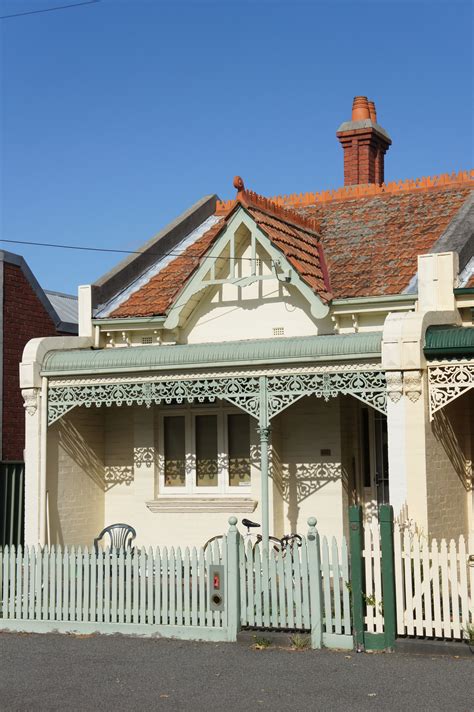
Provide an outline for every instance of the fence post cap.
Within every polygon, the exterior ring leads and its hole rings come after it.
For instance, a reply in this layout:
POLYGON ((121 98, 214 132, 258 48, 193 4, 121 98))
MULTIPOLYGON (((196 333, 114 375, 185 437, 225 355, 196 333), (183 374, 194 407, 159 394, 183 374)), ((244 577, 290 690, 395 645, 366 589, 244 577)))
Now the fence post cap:
POLYGON ((349 508, 349 521, 352 522, 358 523, 362 523, 362 507, 359 505, 351 505, 349 508))
POLYGON ((385 504, 384 505, 380 505, 379 510, 379 521, 390 522, 394 521, 393 520, 393 508, 391 505, 385 504))
POLYGON ((237 523, 237 517, 233 516, 230 516, 228 520, 228 522, 231 527, 235 527, 237 523))
POLYGON ((310 528, 316 527, 317 521, 318 520, 314 517, 312 516, 308 518, 307 522, 310 528))

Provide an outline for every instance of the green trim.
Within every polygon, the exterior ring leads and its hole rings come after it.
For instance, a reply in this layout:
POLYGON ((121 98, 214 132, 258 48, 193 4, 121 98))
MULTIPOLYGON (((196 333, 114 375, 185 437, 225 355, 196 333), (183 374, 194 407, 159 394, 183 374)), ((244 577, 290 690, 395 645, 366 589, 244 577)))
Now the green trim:
POLYGON ((229 636, 226 627, 219 627, 164 625, 154 625, 134 623, 125 623, 43 620, 25 620, 0 618, 0 631, 47 633, 110 634, 138 635, 148 637, 188 640, 222 642, 232 641, 236 639, 229 636))
POLYGON ((263 364, 267 365, 285 363, 376 358, 380 360, 382 335, 380 331, 360 334, 328 335, 290 338, 261 339, 244 341, 180 345, 162 345, 92 349, 69 350, 49 352, 45 359, 42 373, 47 376, 60 375, 114 373, 167 370, 192 368, 201 368, 263 364))
POLYGON ((350 547, 351 573, 352 607, 353 622, 354 644, 357 649, 364 646, 364 572, 362 550, 363 552, 363 539, 364 533, 362 515, 362 509, 360 505, 354 505, 349 507, 350 547))
POLYGON ((455 288, 454 291, 454 295, 456 296, 469 295, 474 295, 474 287, 466 287, 462 288, 455 288))
POLYGON ((386 650, 395 648, 396 626, 395 589, 394 555, 393 536, 393 508, 389 505, 381 505, 379 509, 380 536, 381 540, 382 586, 385 646, 386 650))
POLYGON ((365 650, 384 650, 386 646, 385 641, 385 633, 377 633, 365 632, 364 636, 365 644, 365 650))
POLYGON ((438 326, 428 327, 426 332, 425 341, 424 352, 427 359, 432 359, 440 357, 474 357, 474 327, 438 326))
POLYGON ((322 637, 322 646, 327 648, 331 648, 345 650, 353 650, 354 646, 354 640, 352 635, 343 634, 327 633, 323 632, 322 637))

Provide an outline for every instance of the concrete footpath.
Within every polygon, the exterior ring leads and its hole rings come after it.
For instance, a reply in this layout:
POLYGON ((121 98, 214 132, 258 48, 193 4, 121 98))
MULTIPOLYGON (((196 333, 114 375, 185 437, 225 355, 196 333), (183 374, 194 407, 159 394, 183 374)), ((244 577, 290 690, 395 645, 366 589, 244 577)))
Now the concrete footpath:
POLYGON ((97 710, 101 711, 144 710, 226 712, 259 710, 294 711, 399 710, 469 712, 474 711, 474 659, 394 654, 360 654, 330 651, 295 651, 279 648, 256 650, 247 644, 202 643, 109 636, 78 637, 65 635, 4 634, 0 635, 0 712, 15 710, 97 710))

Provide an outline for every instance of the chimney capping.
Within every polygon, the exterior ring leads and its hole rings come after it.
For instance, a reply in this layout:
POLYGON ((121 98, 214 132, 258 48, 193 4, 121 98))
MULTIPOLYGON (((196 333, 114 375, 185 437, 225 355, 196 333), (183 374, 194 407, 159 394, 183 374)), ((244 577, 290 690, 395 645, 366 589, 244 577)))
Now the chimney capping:
POLYGON ((339 127, 336 134, 338 136, 342 133, 355 131, 363 129, 371 129, 375 131, 380 134, 390 145, 392 141, 389 135, 385 129, 377 123, 374 122, 370 119, 363 119, 365 120, 343 122, 339 127))

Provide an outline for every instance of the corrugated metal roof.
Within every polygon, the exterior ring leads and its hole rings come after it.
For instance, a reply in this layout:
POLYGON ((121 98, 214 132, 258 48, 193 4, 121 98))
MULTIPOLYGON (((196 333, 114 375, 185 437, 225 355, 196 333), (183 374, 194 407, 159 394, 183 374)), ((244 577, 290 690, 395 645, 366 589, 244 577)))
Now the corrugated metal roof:
POLYGON ((77 297, 70 295, 53 291, 44 290, 46 295, 62 322, 78 324, 78 301, 77 297))
POLYGON ((432 358, 443 357, 442 358, 459 356, 464 357, 474 357, 474 327, 442 327, 434 326, 428 328, 426 333, 425 340, 424 353, 428 359, 432 358))
POLYGON ((215 343, 180 345, 163 345, 109 348, 94 350, 72 350, 51 352, 46 357, 43 372, 49 374, 65 374, 78 372, 93 374, 106 372, 183 369, 194 367, 208 367, 283 363, 290 362, 305 362, 367 358, 379 358, 381 353, 382 332, 371 332, 360 334, 311 336, 307 337, 266 339, 215 343))

